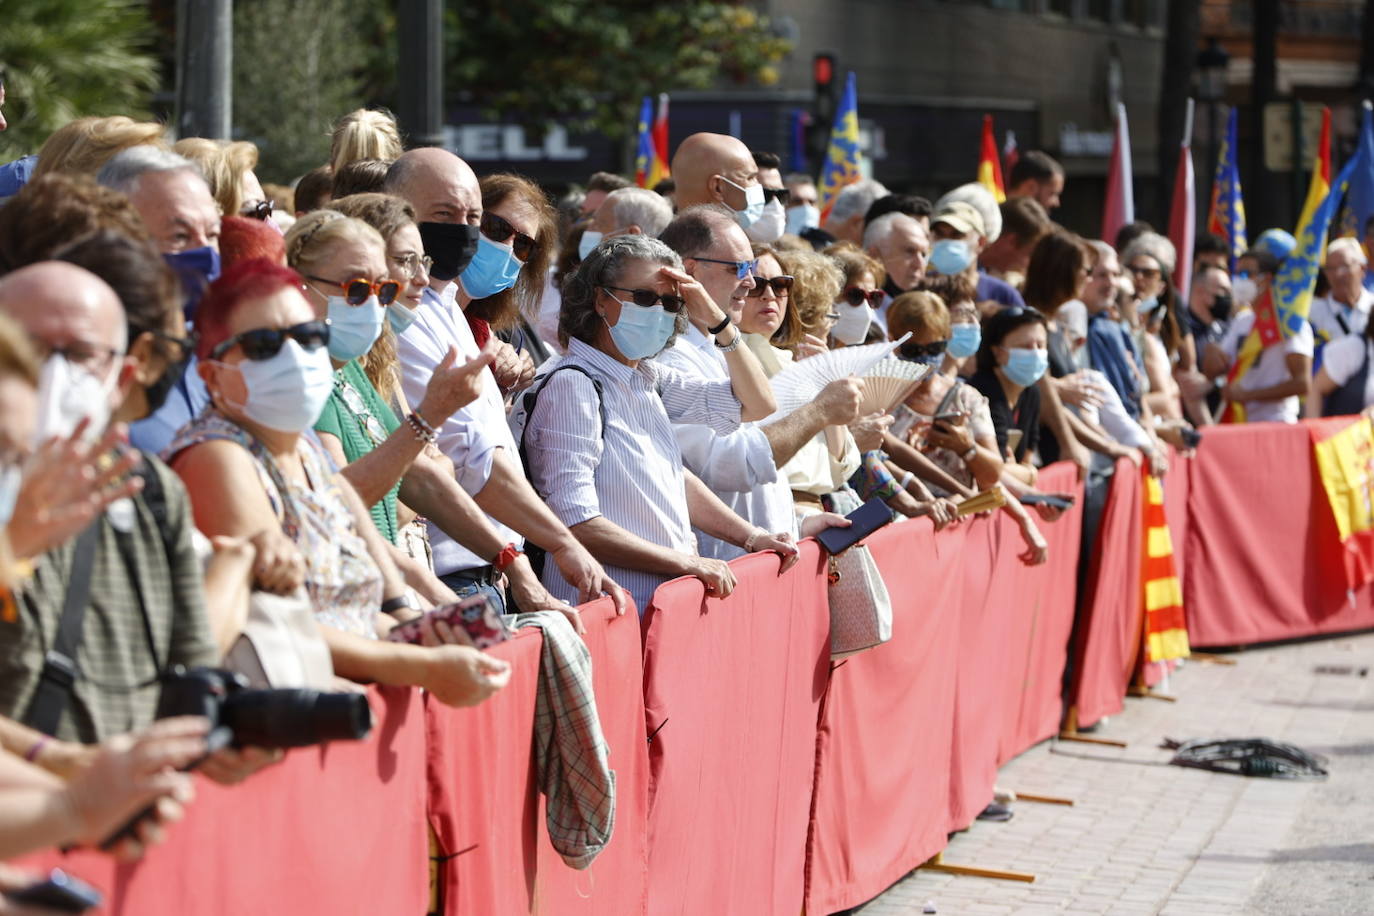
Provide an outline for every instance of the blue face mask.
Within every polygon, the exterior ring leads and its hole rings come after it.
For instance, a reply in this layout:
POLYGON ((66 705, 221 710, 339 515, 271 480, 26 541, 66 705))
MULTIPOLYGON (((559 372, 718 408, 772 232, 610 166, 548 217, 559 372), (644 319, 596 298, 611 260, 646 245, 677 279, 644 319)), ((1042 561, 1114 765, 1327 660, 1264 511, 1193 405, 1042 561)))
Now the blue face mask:
POLYGON ((187 321, 192 322, 201 299, 207 287, 220 277, 221 271, 220 253, 209 246, 163 255, 164 260, 177 275, 182 285, 184 296, 183 312, 187 321))
POLYGON ((785 232, 799 236, 804 229, 820 227, 820 210, 812 204, 802 204, 787 208, 786 215, 785 232))
POLYGON ((964 359, 973 355, 978 351, 981 343, 981 327, 977 324, 961 323, 951 325, 951 337, 946 351, 955 359, 964 359))
POLYGON ((418 317, 418 309, 412 309, 401 305, 399 299, 394 301, 386 309, 387 320, 394 333, 401 336, 413 324, 418 317))
POLYGON ((1009 359, 1002 368, 1005 375, 1015 384, 1025 388, 1035 384, 1044 374, 1048 367, 1048 352, 1044 349, 1009 348, 1009 359))
POLYGON ((973 260, 973 253, 969 246, 961 240, 953 239, 944 239, 934 243, 929 260, 930 266, 940 274, 950 276, 960 274, 969 267, 973 260))
POLYGON ((651 357, 662 350, 676 329, 676 320, 674 316, 665 312, 661 303, 647 308, 630 302, 620 301, 621 311, 616 325, 608 326, 611 337, 617 348, 626 359, 635 360, 651 357))
POLYGON ((473 299, 482 299, 507 290, 516 283, 523 265, 514 254, 512 246, 494 242, 482 234, 479 238, 476 253, 460 277, 464 291, 473 299))
POLYGON ((757 183, 747 188, 741 186, 727 178, 720 176, 723 182, 745 193, 745 209, 735 211, 735 217, 738 224, 746 230, 753 226, 764 214, 766 199, 762 185, 757 183))
POLYGON ((367 353, 381 334, 386 309, 380 304, 375 294, 360 306, 352 306, 341 296, 328 297, 327 316, 330 322, 330 337, 328 347, 330 357, 341 362, 348 362, 367 353))
POLYGON ((579 244, 579 260, 585 260, 603 239, 603 234, 599 232, 591 230, 585 230, 581 238, 579 244))

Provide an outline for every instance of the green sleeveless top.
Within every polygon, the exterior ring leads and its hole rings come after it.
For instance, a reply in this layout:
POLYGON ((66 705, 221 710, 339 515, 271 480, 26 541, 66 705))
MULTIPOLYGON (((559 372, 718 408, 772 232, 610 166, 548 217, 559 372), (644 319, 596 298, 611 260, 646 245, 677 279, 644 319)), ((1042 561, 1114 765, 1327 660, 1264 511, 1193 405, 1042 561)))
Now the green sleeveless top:
MULTIPOLYGON (((320 417, 313 426, 317 432, 333 435, 340 441, 346 459, 350 463, 368 454, 398 428, 400 421, 378 393, 359 363, 355 358, 336 371, 334 389, 320 417)), ((398 536, 397 505, 399 482, 369 509, 376 527, 389 542, 396 544, 398 536)))

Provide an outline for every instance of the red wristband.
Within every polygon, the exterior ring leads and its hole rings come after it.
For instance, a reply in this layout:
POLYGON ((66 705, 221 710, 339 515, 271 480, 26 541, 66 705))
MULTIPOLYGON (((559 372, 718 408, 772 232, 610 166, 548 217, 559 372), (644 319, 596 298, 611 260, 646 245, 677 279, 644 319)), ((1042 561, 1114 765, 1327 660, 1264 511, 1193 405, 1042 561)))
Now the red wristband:
POLYGON ((522 553, 513 543, 509 543, 504 547, 492 561, 492 566, 496 572, 503 573, 522 553))

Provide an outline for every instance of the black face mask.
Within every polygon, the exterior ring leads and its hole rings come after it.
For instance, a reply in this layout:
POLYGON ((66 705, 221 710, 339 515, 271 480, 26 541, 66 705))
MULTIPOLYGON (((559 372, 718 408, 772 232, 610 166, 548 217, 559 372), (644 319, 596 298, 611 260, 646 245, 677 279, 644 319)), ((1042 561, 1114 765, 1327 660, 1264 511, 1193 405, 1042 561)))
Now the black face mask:
POLYGON ((476 253, 480 232, 477 226, 461 223, 421 222, 418 227, 426 255, 434 260, 429 275, 444 282, 456 278, 468 265, 476 253))
POLYGON ((189 357, 176 362, 168 364, 163 374, 155 381, 145 388, 145 395, 149 409, 149 414, 156 413, 165 403, 171 391, 181 380, 186 370, 189 357))
POLYGON ((1214 298, 1210 308, 1211 315, 1215 321, 1224 322, 1228 320, 1230 316, 1233 304, 1231 295, 1228 293, 1218 293, 1214 298))
POLYGON ((883 284, 883 288, 890 298, 894 299, 901 295, 906 291, 897 286, 889 276, 883 284))

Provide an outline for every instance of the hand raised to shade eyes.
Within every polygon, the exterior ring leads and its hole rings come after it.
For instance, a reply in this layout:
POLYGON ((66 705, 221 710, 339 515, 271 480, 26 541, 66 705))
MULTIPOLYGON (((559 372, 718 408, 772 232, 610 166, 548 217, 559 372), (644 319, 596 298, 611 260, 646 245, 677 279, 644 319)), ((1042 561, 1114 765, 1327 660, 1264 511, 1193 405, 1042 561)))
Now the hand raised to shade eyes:
POLYGON ((717 326, 725 316, 725 312, 717 306, 705 289, 695 278, 683 271, 665 265, 660 268, 660 276, 677 284, 677 294, 684 299, 688 317, 697 323, 712 327, 717 326))

